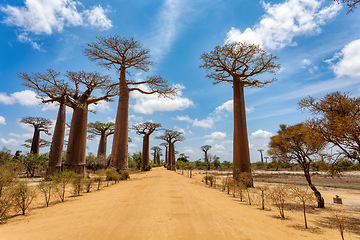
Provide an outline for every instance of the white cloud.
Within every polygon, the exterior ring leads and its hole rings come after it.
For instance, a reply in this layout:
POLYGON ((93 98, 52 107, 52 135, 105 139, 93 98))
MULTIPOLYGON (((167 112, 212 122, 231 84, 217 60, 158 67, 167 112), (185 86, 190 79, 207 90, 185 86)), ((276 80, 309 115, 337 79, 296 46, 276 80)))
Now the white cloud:
POLYGON ((340 59, 338 62, 333 65, 334 73, 339 77, 343 76, 358 77, 360 76, 360 39, 353 41, 345 46, 341 51, 340 53, 335 54, 334 58, 328 61, 329 62, 339 59, 340 59))
POLYGON ((17 103, 18 103, 23 106, 35 106, 40 104, 41 102, 37 97, 36 93, 30 90, 26 90, 19 92, 15 92, 11 94, 9 96, 5 93, 0 93, 0 103, 7 105, 11 105, 17 103))
POLYGON ((205 144, 209 145, 215 142, 214 141, 213 139, 207 139, 209 140, 205 140, 204 143, 205 144))
MULTIPOLYGON (((133 115, 129 115, 129 124, 134 125, 132 124, 143 123, 144 121, 142 117, 140 117, 133 115)), ((114 124, 115 123, 115 119, 113 119, 114 124)))
POLYGON ((91 26, 99 27, 101 29, 106 30, 112 27, 113 26, 110 20, 107 18, 105 12, 106 12, 100 5, 98 6, 93 6, 91 10, 87 10, 83 12, 91 26))
POLYGON ((204 136, 206 137, 204 138, 219 139, 223 139, 227 136, 225 132, 213 132, 212 134, 204 136))
POLYGON ((193 126, 205 128, 211 128, 209 129, 213 128, 214 122, 213 118, 209 117, 205 118, 207 119, 199 120, 196 118, 193 123, 193 126))
POLYGON ((6 125, 6 122, 4 117, 2 116, 0 116, 0 125, 6 125))
POLYGON ((1 143, 6 146, 16 146, 20 145, 20 142, 12 138, 8 140, 4 139, 5 138, 0 138, 0 143, 1 143))
MULTIPOLYGON (((190 99, 181 97, 183 92, 181 90, 185 88, 180 85, 175 85, 178 89, 177 95, 173 98, 164 98, 160 97, 156 94, 150 94, 152 95, 144 94, 139 93, 141 92, 136 91, 132 93, 131 97, 135 100, 135 104, 131 106, 134 111, 138 113, 147 114, 151 114, 157 111, 170 111, 183 110, 193 105, 193 103, 190 99)), ((146 88, 145 86, 142 88, 146 88)))
POLYGON ((342 6, 336 2, 327 7, 322 7, 324 0, 288 0, 278 4, 262 3, 266 13, 262 18, 259 23, 252 28, 248 28, 242 32, 240 30, 233 27, 227 34, 226 42, 238 42, 238 41, 258 44, 265 49, 280 49, 286 46, 293 46, 298 44, 293 41, 294 37, 303 35, 318 34, 321 30, 321 25, 324 25, 326 21, 335 17, 339 12, 342 6))
POLYGON ((193 120, 187 115, 185 116, 176 116, 175 120, 184 121, 192 123, 194 120, 193 120))
MULTIPOLYGON (((232 113, 233 111, 233 100, 230 100, 226 102, 220 106, 215 109, 215 113, 220 113, 225 110, 226 111, 232 113)), ((255 112, 254 111, 254 107, 249 107, 251 108, 246 108, 246 112, 249 113, 255 112)))
POLYGON ((253 139, 266 139, 270 138, 273 134, 270 132, 261 130, 262 129, 257 130, 256 132, 252 133, 250 137, 253 139))
POLYGON ((89 106, 89 110, 93 111, 102 112, 111 111, 110 107, 109 102, 103 101, 101 101, 96 104, 90 104, 89 106))
POLYGON ((215 144, 214 149, 217 150, 225 150, 225 147, 221 145, 217 144, 215 144))
POLYGON ((72 0, 24 0, 24 6, 14 6, 8 5, 0 7, 0 11, 4 12, 7 15, 3 22, 10 26, 15 26, 19 28, 20 32, 18 36, 19 40, 23 42, 27 42, 31 43, 33 47, 40 50, 40 46, 31 39, 28 35, 30 34, 41 35, 43 34, 50 35, 54 32, 62 32, 65 26, 84 26, 88 25, 98 27, 105 30, 112 27, 111 21, 106 17, 105 13, 106 11, 100 6, 94 6, 89 10, 79 11, 78 7, 84 8, 81 2, 72 0))

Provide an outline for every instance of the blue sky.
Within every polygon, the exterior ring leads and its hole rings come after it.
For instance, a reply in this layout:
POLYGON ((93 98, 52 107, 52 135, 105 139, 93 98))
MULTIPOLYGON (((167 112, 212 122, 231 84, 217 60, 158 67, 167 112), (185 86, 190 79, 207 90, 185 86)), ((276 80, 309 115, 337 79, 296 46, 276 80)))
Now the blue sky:
MULTIPOLYGON (((206 144, 213 146, 209 153, 219 156, 221 161, 232 161, 233 114, 232 109, 232 86, 226 82, 214 86, 211 79, 207 79, 205 69, 199 69, 201 54, 227 42, 242 41, 259 44, 265 50, 278 56, 282 67, 276 74, 278 81, 260 89, 246 89, 247 121, 252 163, 260 160, 258 149, 266 149, 270 136, 276 133, 280 124, 294 124, 304 121, 309 115, 296 109, 298 101, 306 96, 321 97, 332 91, 347 91, 358 97, 360 86, 360 20, 359 9, 348 15, 346 7, 329 0, 248 1, 244 0, 105 0, 101 1, 47 0, 2 0, 0 6, 0 148, 5 146, 13 152, 17 150, 29 151, 21 145, 33 135, 33 128, 18 123, 20 119, 27 116, 40 117, 56 120, 57 106, 41 104, 32 90, 22 86, 22 80, 17 77, 18 73, 44 72, 50 68, 63 73, 67 71, 97 71, 111 76, 115 81, 118 77, 115 71, 101 68, 82 55, 82 49, 89 43, 96 41, 96 36, 119 35, 125 37, 132 37, 149 49, 156 65, 147 72, 132 72, 135 80, 159 74, 171 84, 179 88, 179 95, 172 100, 132 93, 130 99, 129 126, 140 122, 151 121, 162 124, 164 128, 182 131, 187 140, 176 144, 176 150, 189 156, 192 161, 203 157, 200 147, 206 144)), ((89 113, 89 121, 114 121, 116 113, 117 97, 114 102, 95 105, 96 114, 89 113)), ((129 153, 141 151, 142 137, 130 132, 133 142, 129 144, 129 153)), ((88 152, 97 153, 98 139, 88 141, 88 152)), ((151 138, 150 147, 161 144, 159 140, 153 139, 160 133, 154 132, 151 138)), ((71 109, 68 109, 67 122, 71 121, 71 109)), ((108 155, 111 150, 112 137, 108 143, 108 155)), ((262 75, 261 79, 270 79, 272 75, 262 75)), ((50 141, 51 137, 44 134, 41 137, 50 141)))

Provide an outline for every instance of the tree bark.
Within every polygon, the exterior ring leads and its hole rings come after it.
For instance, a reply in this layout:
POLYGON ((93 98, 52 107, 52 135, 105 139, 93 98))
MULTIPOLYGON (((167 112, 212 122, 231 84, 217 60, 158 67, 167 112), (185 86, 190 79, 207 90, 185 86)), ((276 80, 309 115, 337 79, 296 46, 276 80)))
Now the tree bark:
POLYGON ((111 166, 119 170, 126 170, 128 167, 128 119, 129 97, 129 91, 128 87, 126 83, 126 78, 125 74, 126 70, 122 65, 120 73, 120 89, 118 106, 116 118, 112 149, 111 158, 111 166))
POLYGON ((153 159, 154 164, 157 164, 157 152, 158 151, 154 150, 154 161, 153 159))
POLYGON ((172 169, 172 162, 173 150, 174 152, 173 146, 170 140, 168 143, 169 144, 168 149, 169 147, 168 154, 168 165, 167 169, 170 170, 172 169))
POLYGON ((80 107, 75 107, 74 110, 71 123, 71 127, 69 136, 66 159, 64 164, 66 168, 73 171, 77 173, 85 173, 86 143, 87 128, 87 124, 88 106, 86 102, 80 107))
POLYGON ((250 161, 250 157, 248 139, 246 119, 245 105, 244 92, 244 85, 241 81, 239 77, 234 77, 233 81, 234 115, 234 125, 233 148, 233 178, 238 181, 239 179, 240 173, 248 173, 250 186, 253 186, 253 183, 251 175, 250 161))
POLYGON ((143 144, 142 161, 142 165, 141 170, 144 171, 145 171, 145 167, 149 164, 149 137, 150 135, 148 134, 144 134, 143 140, 143 144))
POLYGON ((175 170, 174 171, 176 170, 176 166, 175 161, 176 163, 175 156, 175 150, 174 143, 171 143, 172 147, 172 152, 171 161, 172 165, 171 166, 171 170, 175 170))
POLYGON ((166 150, 165 148, 165 167, 167 163, 168 165, 168 148, 169 147, 165 146, 166 150))
POLYGON ((59 109, 55 126, 50 150, 48 168, 46 174, 48 176, 52 174, 57 173, 61 171, 62 158, 65 132, 66 122, 66 111, 65 96, 62 96, 60 103, 59 109))
POLYGON ((37 154, 39 154, 39 150, 40 138, 40 132, 38 127, 36 126, 34 126, 34 132, 32 141, 31 150, 30 152, 37 154))
POLYGON ((304 165, 303 166, 304 174, 310 188, 312 189, 317 200, 318 206, 318 208, 325 208, 324 198, 323 198, 321 194, 313 184, 312 184, 310 172, 310 165, 308 164, 304 165))
POLYGON ((97 157, 103 156, 102 155, 106 157, 107 140, 107 137, 105 131, 101 133, 100 141, 99 144, 97 157))

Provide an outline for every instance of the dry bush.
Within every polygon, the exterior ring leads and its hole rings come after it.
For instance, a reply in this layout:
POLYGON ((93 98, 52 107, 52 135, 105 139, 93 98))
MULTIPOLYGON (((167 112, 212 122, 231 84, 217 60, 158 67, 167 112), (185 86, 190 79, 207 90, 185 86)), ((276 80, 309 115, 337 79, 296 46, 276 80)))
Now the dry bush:
POLYGON ((306 214, 306 205, 309 204, 316 202, 316 199, 313 193, 314 192, 310 192, 306 191, 309 189, 302 189, 295 186, 294 185, 291 189, 290 196, 297 202, 302 205, 303 208, 304 222, 306 230, 308 228, 306 214))
POLYGON ((341 239, 344 240, 344 234, 345 232, 348 228, 349 223, 348 219, 343 212, 335 210, 331 211, 331 216, 329 217, 330 225, 331 227, 336 228, 339 232, 341 236, 341 239))
POLYGON ((73 176, 75 173, 72 171, 65 170, 65 171, 56 174, 51 177, 55 184, 55 189, 61 201, 64 202, 65 198, 66 187, 71 183, 73 176))
POLYGON ((76 172, 73 176, 72 181, 73 190, 73 194, 76 196, 80 196, 82 191, 83 191, 84 185, 84 181, 85 179, 83 174, 76 174, 76 172))
POLYGON ((285 204, 289 196, 289 190, 288 186, 283 185, 279 185, 272 188, 270 193, 269 195, 271 200, 278 210, 280 214, 281 218, 285 218, 284 211, 285 204))
POLYGON ((94 182, 98 183, 97 184, 97 190, 99 190, 101 186, 103 178, 101 177, 103 176, 99 176, 94 178, 94 182))
POLYGON ((233 188, 234 184, 234 179, 229 177, 227 177, 226 185, 227 193, 228 194, 230 194, 230 192, 233 188))
POLYGON ((12 197, 14 201, 15 207, 16 207, 22 211, 22 215, 25 215, 25 213, 28 208, 32 202, 32 201, 36 196, 36 191, 32 188, 28 186, 27 181, 18 181, 12 188, 12 197))
POLYGON ((53 181, 49 181, 44 179, 42 180, 41 180, 38 186, 39 189, 42 194, 44 195, 46 206, 47 208, 49 205, 50 199, 53 193, 53 191, 55 187, 55 185, 53 181))
POLYGON ((0 220, 5 219, 8 212, 13 206, 13 200, 11 192, 11 185, 17 182, 18 180, 16 172, 11 168, 8 167, 10 166, 0 166, 0 220))
POLYGON ((86 192, 89 193, 91 190, 92 186, 94 182, 94 179, 89 177, 83 179, 83 184, 86 192))
POLYGON ((249 188, 248 186, 251 186, 252 184, 249 177, 249 174, 245 172, 244 172, 239 175, 239 180, 238 184, 241 186, 242 184, 242 188, 246 190, 248 202, 249 205, 251 205, 251 200, 249 188))
POLYGON ((226 177, 222 177, 221 180, 221 187, 222 191, 225 191, 226 190, 227 182, 229 178, 227 175, 226 177))
POLYGON ((258 186, 257 188, 259 191, 260 196, 261 200, 261 209, 263 210, 265 209, 265 205, 266 193, 269 189, 269 186, 265 185, 260 185, 262 186, 258 186))

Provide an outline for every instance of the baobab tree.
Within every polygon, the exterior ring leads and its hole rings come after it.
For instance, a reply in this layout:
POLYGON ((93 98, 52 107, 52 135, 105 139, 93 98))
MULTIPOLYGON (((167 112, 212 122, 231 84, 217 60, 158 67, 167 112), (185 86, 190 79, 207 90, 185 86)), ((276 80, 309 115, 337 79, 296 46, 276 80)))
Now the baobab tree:
POLYGON ((151 134, 159 128, 161 127, 161 124, 157 123, 148 122, 144 122, 146 123, 136 124, 131 127, 132 130, 136 130, 136 133, 140 135, 144 135, 143 138, 143 144, 142 159, 142 163, 141 170, 144 171, 145 171, 145 167, 149 164, 149 138, 151 134))
MULTIPOLYGON (((39 144, 39 148, 42 148, 47 147, 51 145, 51 142, 47 141, 48 140, 42 139, 40 138, 39 144)), ((21 145, 27 148, 31 148, 32 140, 33 139, 29 139, 25 140, 25 143, 21 145)))
POLYGON ((112 85, 110 85, 111 81, 109 76, 103 76, 98 73, 88 73, 82 71, 78 72, 66 72, 69 79, 75 83, 76 89, 74 95, 67 104, 74 109, 73 113, 70 130, 65 162, 64 164, 67 169, 74 171, 78 173, 83 173, 85 170, 86 144, 87 127, 88 107, 91 104, 95 104, 101 101, 111 101, 110 97, 114 97, 115 93, 112 85), (92 92, 97 89, 103 91, 103 96, 97 97, 91 97, 92 92), (84 91, 80 91, 80 85, 84 85, 85 87, 84 91))
POLYGON ((200 149, 205 153, 205 159, 204 157, 205 162, 207 165, 207 170, 210 170, 210 165, 208 160, 208 156, 207 152, 213 147, 209 145, 204 145, 203 147, 202 145, 200 149))
POLYGON ((280 69, 280 64, 275 64, 277 57, 267 53, 257 45, 238 42, 236 43, 226 44, 222 46, 216 46, 212 52, 201 54, 201 59, 204 63, 199 67, 206 69, 208 73, 206 77, 213 79, 215 85, 221 82, 227 82, 232 84, 233 90, 234 114, 233 156, 233 178, 238 181, 240 173, 247 172, 252 184, 250 162, 250 158, 246 120, 244 92, 244 87, 262 87, 276 80, 275 78, 267 81, 260 80, 255 77, 263 73, 275 73, 275 69, 280 69))
POLYGON ((49 130, 52 124, 53 123, 49 120, 41 117, 25 117, 20 120, 21 123, 32 125, 34 128, 34 132, 31 144, 31 148, 30 152, 37 154, 39 154, 40 142, 40 132, 44 132, 45 134, 50 135, 49 130))
POLYGON ((94 138, 96 136, 100 136, 100 138, 98 150, 97 157, 104 156, 106 157, 107 139, 107 137, 113 134, 114 134, 114 128, 115 124, 113 122, 103 123, 97 121, 94 123, 89 123, 88 126, 88 133, 90 133, 91 134, 87 137, 90 139, 94 138))
POLYGON ((37 94, 41 99, 43 103, 51 103, 55 102, 59 104, 59 108, 57 118, 51 143, 48 166, 47 175, 59 172, 61 168, 62 157, 64 144, 64 140, 66 124, 66 103, 69 97, 74 91, 70 86, 68 82, 60 78, 60 73, 55 71, 49 68, 45 73, 35 73, 31 75, 24 73, 19 73, 17 76, 25 81, 23 85, 35 90, 37 94))
POLYGON ((143 94, 157 94, 164 97, 169 97, 176 94, 176 88, 172 88, 168 87, 167 82, 160 76, 147 77, 147 79, 139 81, 131 80, 127 79, 127 75, 131 69, 139 70, 147 72, 154 63, 150 59, 151 57, 149 49, 144 49, 140 43, 131 38, 123 38, 119 36, 112 36, 110 37, 98 37, 96 43, 88 44, 87 45, 83 52, 91 60, 96 61, 98 65, 105 67, 109 69, 114 68, 119 74, 119 99, 115 125, 115 131, 113 141, 111 157, 111 166, 112 166, 118 169, 127 169, 128 165, 128 122, 129 100, 130 92, 137 91, 143 94))
POLYGON ((256 150, 260 152, 260 158, 262 165, 264 163, 263 158, 263 151, 265 150, 261 149, 256 150))
POLYGON ((150 149, 153 150, 153 154, 154 160, 153 159, 154 164, 160 164, 160 160, 161 148, 157 146, 154 146, 150 149))
POLYGON ((170 170, 175 170, 175 151, 174 144, 179 141, 184 141, 185 139, 186 138, 181 135, 184 133, 180 132, 171 130, 165 130, 165 131, 162 135, 155 137, 158 139, 159 139, 163 140, 167 142, 169 147, 168 154, 168 165, 167 169, 170 170))
POLYGON ((165 147, 165 165, 164 165, 165 167, 168 163, 168 148, 169 144, 166 142, 161 143, 160 145, 165 147))

